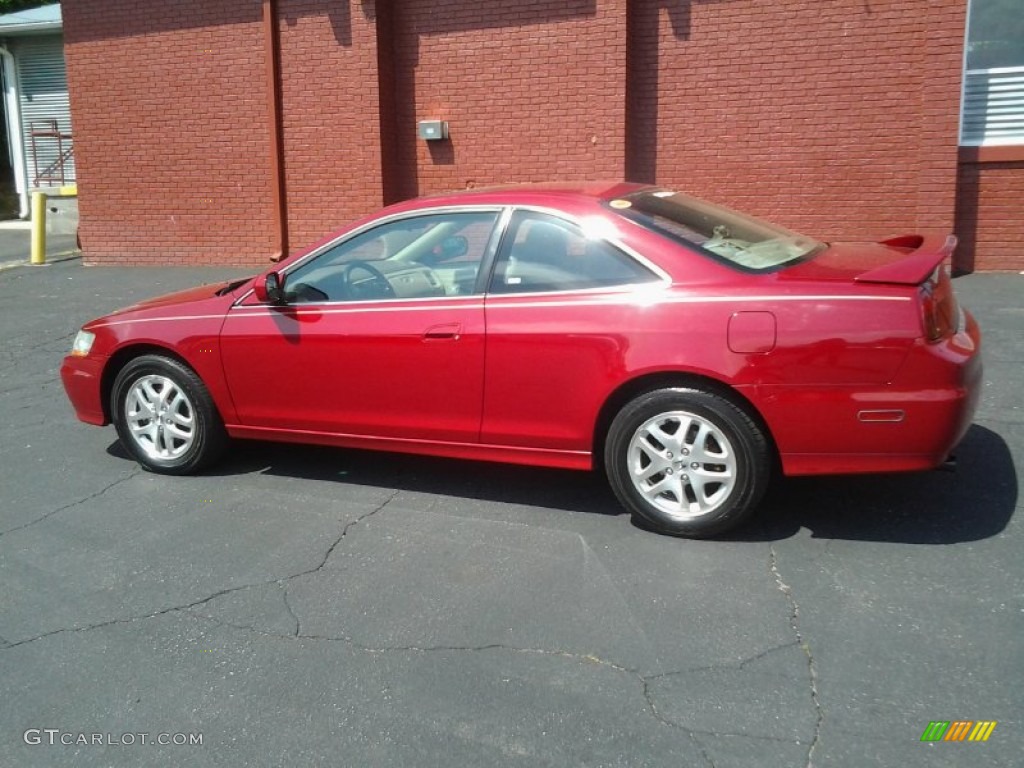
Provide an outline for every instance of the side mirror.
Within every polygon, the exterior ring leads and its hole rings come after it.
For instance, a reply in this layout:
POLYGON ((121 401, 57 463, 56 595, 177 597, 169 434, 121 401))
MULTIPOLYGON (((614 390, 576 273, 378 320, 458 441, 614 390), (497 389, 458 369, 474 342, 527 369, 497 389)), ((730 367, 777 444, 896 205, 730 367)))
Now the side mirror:
POLYGON ((284 280, 283 275, 275 271, 266 274, 262 281, 258 278, 255 283, 253 288, 256 298, 262 303, 268 303, 276 305, 283 305, 286 303, 283 284, 284 280))

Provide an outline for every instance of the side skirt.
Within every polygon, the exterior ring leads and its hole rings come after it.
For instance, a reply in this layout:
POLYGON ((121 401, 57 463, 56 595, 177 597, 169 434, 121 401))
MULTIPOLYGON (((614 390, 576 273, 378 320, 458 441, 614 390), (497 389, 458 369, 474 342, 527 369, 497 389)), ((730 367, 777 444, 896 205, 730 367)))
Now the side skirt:
POLYGON ((589 470, 593 468, 591 452, 468 443, 462 443, 386 437, 252 427, 240 425, 225 425, 231 438, 306 444, 405 453, 463 459, 580 470, 589 470))

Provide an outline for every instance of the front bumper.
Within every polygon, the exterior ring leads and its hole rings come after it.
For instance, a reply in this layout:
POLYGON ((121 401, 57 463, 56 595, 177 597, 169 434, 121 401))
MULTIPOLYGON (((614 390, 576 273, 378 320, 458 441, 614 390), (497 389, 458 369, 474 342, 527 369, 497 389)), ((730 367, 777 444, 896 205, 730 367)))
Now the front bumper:
POLYGON ((64 359, 60 372, 63 385, 78 419, 86 423, 101 426, 109 423, 102 404, 102 375, 106 358, 91 355, 82 357, 68 355, 64 359))

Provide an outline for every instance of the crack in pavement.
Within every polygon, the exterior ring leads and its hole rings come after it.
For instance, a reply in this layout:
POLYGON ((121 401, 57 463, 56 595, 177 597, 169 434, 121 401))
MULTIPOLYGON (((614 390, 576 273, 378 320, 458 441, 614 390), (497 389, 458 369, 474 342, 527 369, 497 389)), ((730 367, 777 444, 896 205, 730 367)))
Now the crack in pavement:
POLYGON ((78 331, 76 330, 61 335, 41 341, 34 341, 34 337, 28 334, 8 340, 10 341, 7 355, 13 364, 27 358, 27 353, 43 350, 51 345, 64 342, 65 354, 69 354, 71 350, 71 345, 66 343, 75 337, 78 331), (17 346, 24 341, 26 346, 17 346))
MULTIPOLYGON (((58 342, 66 341, 75 337, 78 332, 77 330, 68 332, 60 336, 36 343, 30 346, 17 348, 13 351, 17 354, 22 354, 41 349, 51 344, 55 344, 58 342)), ((70 349, 67 350, 70 354, 70 349)))
POLYGON ((717 665, 649 675, 644 675, 640 671, 597 656, 556 649, 530 648, 497 643, 468 646, 450 645, 419 646, 415 645, 373 646, 363 644, 348 635, 285 634, 258 629, 189 610, 187 614, 195 619, 269 638, 309 640, 321 642, 340 642, 357 651, 375 655, 410 653, 426 654, 439 653, 477 653, 494 651, 562 659, 580 664, 588 664, 609 669, 635 679, 641 685, 641 692, 649 714, 662 725, 683 731, 699 750, 706 763, 713 768, 716 764, 697 735, 715 738, 726 736, 802 746, 807 743, 801 740, 729 731, 714 731, 690 728, 670 718, 659 710, 651 684, 660 679, 706 669, 731 668, 741 669, 746 665, 780 650, 793 647, 799 643, 793 642, 768 649, 735 664, 717 665))
POLYGON ((304 634, 287 635, 277 632, 271 632, 229 622, 204 614, 188 610, 187 614, 196 620, 207 621, 220 626, 246 631, 260 636, 272 638, 310 640, 322 642, 340 642, 357 651, 373 655, 408 654, 506 652, 516 654, 540 656, 559 659, 606 668, 633 678, 640 683, 642 695, 650 715, 661 724, 684 732, 697 748, 710 768, 717 768, 702 742, 696 737, 696 733, 712 736, 728 735, 776 741, 786 741, 782 739, 727 733, 718 733, 707 731, 695 731, 663 715, 658 709, 650 685, 651 681, 674 673, 645 676, 640 671, 597 656, 556 649, 529 648, 496 643, 469 646, 449 645, 420 646, 414 645, 390 646, 369 646, 359 642, 347 635, 336 636, 304 634))
POLYGON ((712 768, 716 768, 716 764, 708 752, 705 746, 696 735, 696 731, 688 728, 664 715, 658 710, 654 695, 651 689, 651 683, 654 678, 647 678, 638 674, 642 687, 642 694, 648 709, 652 717, 665 726, 681 730, 686 734, 688 738, 700 752, 706 764, 712 768))
MULTIPOLYGON (((226 588, 205 597, 183 605, 172 606, 146 614, 118 618, 79 627, 61 628, 8 644, 4 650, 29 644, 58 634, 86 632, 119 624, 127 624, 158 617, 177 611, 188 611, 222 596, 248 589, 275 584, 282 585, 290 580, 315 573, 324 567, 331 555, 346 536, 351 528, 383 510, 397 497, 400 491, 395 489, 387 499, 370 511, 348 522, 330 546, 320 563, 316 566, 288 576, 226 588)), ((89 497, 47 514, 44 518, 100 495, 110 488, 140 473, 141 469, 129 476, 110 485, 89 497)), ((20 527, 22 528, 34 524, 38 520, 20 527)), ((238 627, 256 632, 254 628, 238 627)))
POLYGON ((799 606, 792 592, 792 588, 783 581, 778 565, 778 557, 773 544, 769 551, 769 570, 775 581, 778 589, 784 594, 790 609, 789 621, 797 642, 807 657, 810 693, 816 716, 816 720, 812 740, 809 746, 807 755, 806 768, 813 768, 813 754, 819 742, 824 715, 817 686, 818 675, 816 663, 809 644, 804 641, 800 628, 799 613, 799 606))
POLYGON ((762 741, 791 744, 801 746, 805 743, 800 740, 729 731, 711 731, 686 727, 671 720, 657 711, 655 697, 650 688, 651 683, 661 679, 688 675, 697 672, 730 669, 742 670, 748 665, 780 651, 800 645, 798 640, 769 648, 754 655, 741 660, 737 663, 719 664, 684 669, 640 678, 644 686, 644 695, 652 715, 666 724, 683 729, 698 747, 709 764, 715 766, 713 761, 696 735, 710 736, 716 738, 724 736, 739 737, 762 741))
POLYGON ((291 607, 288 597, 288 591, 286 585, 280 585, 283 602, 286 610, 295 623, 295 629, 293 637, 299 637, 301 629, 301 624, 299 619, 291 607))
POLYGON ((129 474, 109 484, 97 491, 87 496, 53 510, 29 522, 0 532, 0 538, 8 534, 22 530, 35 525, 59 513, 86 503, 103 495, 115 487, 129 481, 142 473, 143 469, 137 469, 129 474))
POLYGON ((748 665, 777 652, 800 645, 798 641, 794 640, 767 649, 737 662, 715 664, 689 668, 663 673, 648 677, 651 681, 676 676, 681 676, 704 671, 712 671, 726 669, 735 669, 742 670, 748 665))
MULTIPOLYGON (((174 606, 144 615, 120 618, 81 627, 59 629, 7 645, 0 650, 22 646, 62 633, 82 633, 121 624, 130 624, 177 613, 196 621, 205 621, 223 627, 242 631, 262 637, 289 640, 309 640, 321 642, 340 642, 357 651, 375 655, 410 653, 420 654, 502 652, 555 658, 609 669, 638 680, 648 713, 661 724, 684 732, 700 752, 707 766, 717 768, 703 743, 697 738, 696 733, 711 736, 745 736, 756 739, 766 738, 741 734, 695 731, 659 713, 649 681, 666 675, 645 676, 638 671, 592 654, 582 654, 569 651, 518 647, 497 643, 472 646, 443 645, 429 646, 366 646, 347 636, 331 636, 300 634, 299 620, 287 600, 284 584, 291 579, 314 572, 321 566, 287 577, 222 590, 212 595, 182 606, 174 606), (245 625, 219 619, 194 609, 226 594, 273 584, 280 585, 287 612, 297 621, 294 635, 257 629, 254 625, 245 625)), ((346 529, 380 511, 388 502, 346 525, 346 529)), ((336 541, 331 551, 338 545, 336 541)))
POLYGON ((0 395, 7 397, 16 393, 21 393, 28 392, 35 400, 29 405, 35 405, 48 402, 48 398, 41 397, 35 398, 35 396, 40 395, 46 390, 56 388, 57 382, 53 381, 54 372, 49 370, 33 372, 38 377, 43 381, 32 381, 23 384, 19 384, 0 390, 0 395))
POLYGON ((319 571, 324 567, 336 548, 347 535, 350 529, 381 511, 389 505, 399 494, 401 490, 394 490, 382 503, 370 511, 346 524, 338 537, 328 549, 319 565, 304 572, 287 577, 284 581, 290 580, 304 575, 308 575, 319 571))
POLYGON ((19 367, 22 362, 30 364, 40 362, 33 358, 29 358, 29 354, 34 352, 43 351, 63 356, 71 352, 71 346, 68 342, 76 336, 77 330, 58 337, 35 343, 30 346, 19 347, 15 346, 19 340, 17 339, 12 340, 10 349, 5 352, 5 360, 11 369, 19 367), (47 350, 52 344, 55 348, 47 350), (61 343, 61 347, 56 347, 57 343, 61 343))
MULTIPOLYGON (((358 651, 370 654, 409 654, 501 652, 541 656, 604 668, 632 678, 637 682, 648 712, 658 723, 683 732, 702 756, 704 763, 711 768, 716 768, 714 760, 700 737, 717 737, 728 736, 804 745, 801 741, 739 733, 691 729, 661 712, 652 685, 659 679, 706 669, 729 668, 740 669, 775 652, 799 645, 808 656, 812 680, 812 697, 819 715, 814 738, 808 753, 808 768, 818 737, 821 721, 821 709, 817 699, 816 672, 809 648, 803 643, 796 620, 798 609, 787 586, 781 581, 773 549, 772 554, 772 571, 780 588, 790 601, 792 614, 791 621, 796 637, 795 641, 764 650, 736 663, 646 675, 640 671, 594 655, 555 649, 527 648, 495 643, 471 646, 447 645, 422 646, 414 645, 376 647, 362 644, 347 635, 333 636, 303 634, 301 620, 290 603, 287 586, 291 580, 319 572, 326 566, 331 557, 353 528, 387 508, 401 492, 396 489, 382 502, 369 511, 347 522, 314 566, 286 576, 227 588, 188 603, 169 607, 141 615, 117 618, 84 626, 58 629, 16 642, 5 641, 4 651, 63 633, 81 633, 121 624, 131 624, 179 612, 195 621, 207 621, 217 625, 270 638, 327 642, 341 642, 358 651), (294 632, 272 632, 219 619, 196 609, 228 594, 275 584, 280 590, 285 609, 295 624, 294 632)), ((45 518, 100 495, 116 485, 135 477, 136 472, 79 501, 48 513, 45 518)))

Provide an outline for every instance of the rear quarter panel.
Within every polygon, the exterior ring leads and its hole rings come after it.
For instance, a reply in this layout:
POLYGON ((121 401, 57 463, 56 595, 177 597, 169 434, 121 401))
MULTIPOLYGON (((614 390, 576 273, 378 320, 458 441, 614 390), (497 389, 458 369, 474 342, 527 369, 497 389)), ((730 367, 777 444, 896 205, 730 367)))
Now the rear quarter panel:
POLYGON ((852 404, 854 392, 883 388, 897 373, 913 341, 913 313, 908 300, 883 300, 869 295, 771 290, 771 280, 764 285, 704 284, 697 290, 681 285, 594 296, 492 297, 487 302, 488 347, 483 442, 536 445, 549 449, 589 450, 597 413, 617 389, 638 378, 657 373, 689 374, 716 380, 741 392, 763 416, 781 449, 823 443, 823 422, 834 415, 834 398, 852 404), (730 338, 729 328, 736 315, 755 312, 775 325, 774 344, 751 352, 730 338))
POLYGON ((780 274, 747 273, 722 265, 623 220, 616 222, 622 244, 651 258, 672 277, 672 284, 590 295, 491 296, 487 300, 487 379, 482 442, 590 451, 598 412, 619 389, 649 374, 697 375, 723 383, 741 393, 762 416, 781 452, 798 450, 847 451, 861 396, 883 390, 898 372, 921 328, 912 288, 892 286, 862 286, 845 282, 781 279, 780 274), (744 329, 753 328, 754 338, 744 338, 744 329))

